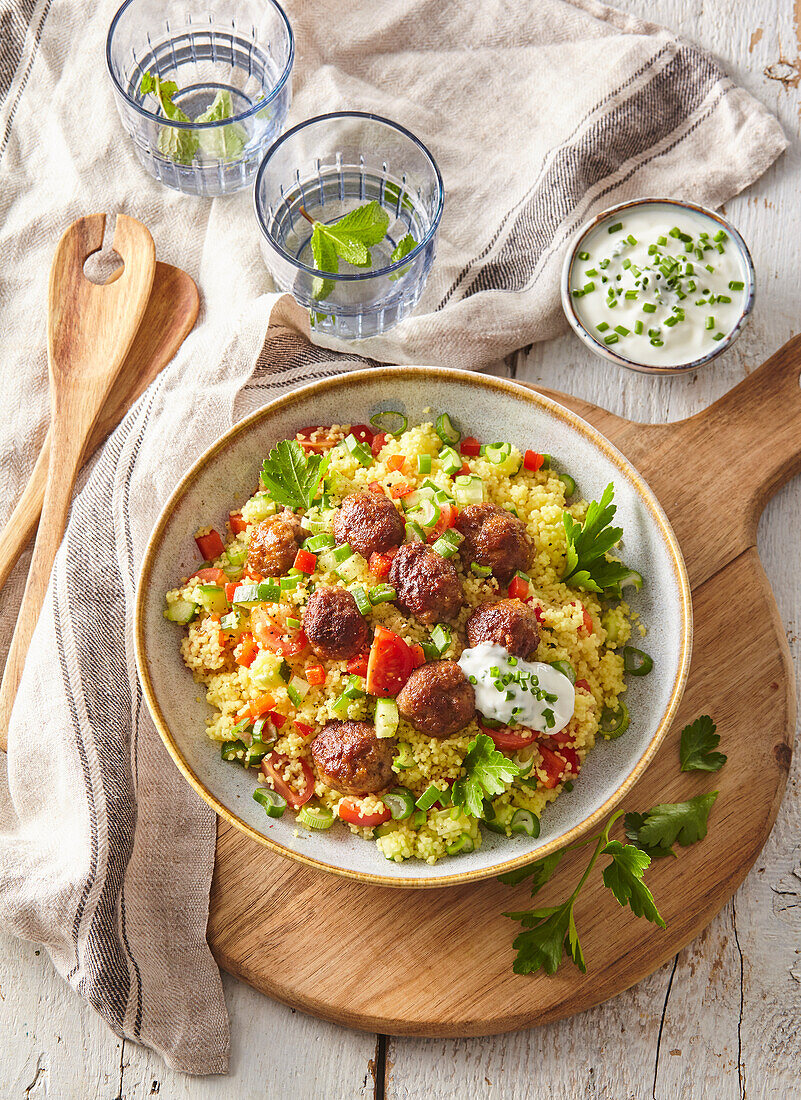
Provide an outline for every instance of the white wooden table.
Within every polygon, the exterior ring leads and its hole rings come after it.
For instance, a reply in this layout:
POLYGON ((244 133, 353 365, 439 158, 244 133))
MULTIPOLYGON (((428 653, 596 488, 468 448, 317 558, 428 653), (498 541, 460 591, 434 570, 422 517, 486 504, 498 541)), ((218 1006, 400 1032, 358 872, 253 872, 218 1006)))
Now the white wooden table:
MULTIPOLYGON (((360 1034, 314 1020, 272 1002, 232 978, 223 976, 232 1029, 231 1071, 227 1078, 190 1078, 166 1069, 160 1060, 139 1046, 119 1041, 56 973, 45 954, 28 944, 0 938, 0 1093, 2 1099, 137 1100, 148 1097, 214 1100, 267 1096, 281 1100, 346 1100, 371 1097, 404 1100, 564 1098, 660 1098, 801 1097, 801 762, 796 756, 777 824, 758 862, 737 895, 700 938, 640 985, 597 1009, 553 1026, 515 1034, 471 1040, 407 1040, 360 1034)), ((801 200, 798 183, 801 50, 800 0, 617 0, 617 5, 669 26, 717 54, 731 75, 779 115, 792 144, 787 153, 750 191, 731 202, 726 211, 750 243, 758 273, 759 299, 750 327, 723 362, 698 375, 662 381, 620 372, 593 359, 572 335, 520 354, 495 372, 569 391, 637 421, 677 420, 704 407, 742 378, 801 327, 801 200)), ((798 663, 797 635, 801 618, 801 484, 797 478, 768 506, 759 530, 759 549, 798 663)))

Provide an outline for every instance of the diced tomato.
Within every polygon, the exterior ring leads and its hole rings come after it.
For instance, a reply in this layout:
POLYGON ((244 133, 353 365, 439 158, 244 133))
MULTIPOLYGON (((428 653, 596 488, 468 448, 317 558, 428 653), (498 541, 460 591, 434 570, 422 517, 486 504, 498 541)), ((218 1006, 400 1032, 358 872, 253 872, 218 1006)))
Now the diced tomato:
POLYGON ((574 732, 571 728, 572 723, 557 733, 551 735, 548 740, 558 747, 560 753, 564 747, 574 744, 574 732))
POLYGON ((593 621, 591 616, 587 609, 582 606, 583 624, 583 628, 588 634, 592 634, 594 629, 593 621))
POLYGON ((469 465, 464 462, 459 472, 460 475, 465 476, 470 475, 471 471, 469 465))
POLYGON ((383 811, 363 815, 360 808, 350 799, 345 799, 340 802, 338 809, 338 815, 344 821, 359 827, 375 827, 391 819, 391 811, 385 807, 383 811))
POLYGON ((235 659, 238 664, 245 667, 250 667, 258 653, 258 646, 250 631, 242 634, 240 638, 238 651, 235 659))
POLYGON ((248 524, 243 518, 241 512, 236 512, 229 515, 229 523, 231 531, 235 534, 244 532, 247 528, 248 524))
POLYGON ((271 710, 269 714, 271 720, 276 729, 280 729, 287 721, 287 716, 277 711, 271 710))
POLYGON ((301 628, 287 626, 287 620, 295 617, 294 609, 276 604, 256 606, 251 613, 251 627, 254 635, 262 646, 285 657, 295 657, 304 652, 308 645, 308 639, 301 628))
POLYGON ((369 694, 379 697, 387 697, 396 696, 403 687, 412 671, 414 658, 411 649, 403 639, 393 632, 377 624, 369 656, 366 687, 369 694))
POLYGON ((583 690, 590 694, 592 694, 591 688, 588 682, 584 679, 580 679, 575 682, 575 688, 583 690))
POLYGON ((325 682, 326 676, 326 672, 322 664, 315 664, 317 665, 308 666, 305 671, 305 676, 307 681, 310 685, 317 686, 321 685, 325 682))
POLYGON ((529 582, 518 576, 514 576, 511 581, 508 588, 508 596, 512 599, 519 599, 524 600, 529 594, 529 582))
POLYGON ((233 602, 233 597, 236 590, 239 586, 239 582, 229 582, 225 584, 225 596, 229 603, 233 602))
POLYGON ((462 439, 460 443, 460 452, 463 456, 472 457, 477 457, 480 453, 481 446, 478 440, 474 437, 467 437, 462 439))
POLYGON ((212 528, 207 534, 195 538, 196 544, 201 555, 206 560, 212 560, 219 557, 224 551, 224 543, 219 533, 212 528))
POLYGON ((247 568, 243 572, 242 580, 256 584, 261 583, 264 578, 261 574, 247 568))
POLYGON ((414 491, 414 486, 404 482, 399 482, 392 486, 390 490, 390 494, 393 499, 400 499, 409 495, 414 491))
POLYGON ((422 645, 417 644, 411 647, 413 662, 413 668, 417 668, 426 663, 426 657, 422 645))
POLYGON ((330 435, 330 426, 320 425, 313 425, 300 429, 296 434, 296 439, 306 453, 323 453, 331 449, 340 440, 330 435), (318 438, 313 441, 310 437, 315 433, 320 433, 318 438))
POLYGON ((526 450, 524 454, 523 464, 525 469, 535 472, 543 466, 545 459, 545 455, 531 450, 526 450))
POLYGON ((578 775, 581 766, 581 762, 576 751, 571 746, 564 746, 559 748, 559 754, 564 756, 573 775, 578 775))
POLYGON ((227 644, 228 640, 228 635, 224 631, 220 630, 218 633, 218 639, 220 648, 225 648, 227 644))
POLYGON ((490 737, 498 748, 502 750, 515 750, 532 744, 536 739, 538 735, 537 731, 522 727, 509 728, 505 727, 494 728, 486 726, 479 722, 481 730, 490 737))
POLYGON ((371 574, 377 578, 382 580, 386 578, 390 571, 393 559, 398 550, 394 549, 385 553, 373 552, 368 559, 368 568, 371 574))
POLYGON ((351 426, 350 430, 358 442, 366 444, 371 447, 374 437, 374 433, 371 427, 366 424, 357 424, 351 426))
POLYGON ((408 474, 409 472, 408 463, 406 457, 402 455, 391 455, 387 461, 387 467, 388 471, 402 471, 408 474))
POLYGON ((432 544, 445 531, 453 527, 458 515, 458 510, 454 504, 446 504, 441 506, 439 518, 434 526, 427 536, 427 543, 432 544))
POLYGON ((543 759, 542 767, 546 774, 546 779, 542 781, 543 785, 546 789, 552 789, 559 783, 566 768, 566 761, 543 744, 539 744, 538 747, 543 759))
POLYGON ((538 624, 541 624, 544 620, 544 612, 539 604, 534 604, 533 609, 538 624))
POLYGON ((293 808, 298 809, 306 803, 313 796, 315 783, 313 773, 307 762, 302 760, 300 762, 303 773, 303 787, 299 790, 293 789, 283 778, 280 774, 288 762, 288 758, 272 751, 262 761, 260 768, 263 776, 270 779, 274 790, 281 795, 293 808))
POLYGON ((228 578, 222 569, 211 567, 207 567, 197 571, 192 575, 205 584, 212 584, 222 586, 227 586, 228 578))
POLYGON ((366 677, 367 673, 369 657, 369 653, 363 653, 347 661, 346 669, 349 674, 357 675, 362 677, 366 677))
POLYGON ((371 481, 368 486, 368 490, 373 493, 385 495, 385 491, 383 486, 377 481, 371 481))
POLYGON ((374 457, 378 455, 385 445, 390 437, 388 433, 384 431, 379 431, 374 434, 371 446, 371 451, 374 457))
POLYGON ((261 716, 270 713, 275 704, 274 697, 269 693, 265 693, 260 695, 254 700, 248 703, 244 710, 240 712, 240 717, 248 716, 251 720, 255 720, 261 716))
POLYGON ((314 732, 314 727, 310 726, 295 719, 293 723, 295 727, 302 736, 307 737, 311 736, 314 732))
POLYGON ((306 574, 312 574, 316 566, 317 558, 315 554, 301 548, 298 551, 294 563, 294 568, 306 574))

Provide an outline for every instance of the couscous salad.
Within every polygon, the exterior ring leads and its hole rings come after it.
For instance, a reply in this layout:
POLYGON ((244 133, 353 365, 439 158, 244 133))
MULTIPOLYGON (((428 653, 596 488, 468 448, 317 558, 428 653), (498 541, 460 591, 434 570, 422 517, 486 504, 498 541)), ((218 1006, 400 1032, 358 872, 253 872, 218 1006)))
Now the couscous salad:
POLYGON ((628 726, 624 674, 644 675, 653 667, 649 656, 628 644, 633 624, 644 633, 622 596, 625 586, 641 587, 642 577, 612 556, 623 531, 610 525, 615 511, 611 484, 597 503, 578 500, 574 479, 546 454, 462 435, 447 414, 411 428, 402 413, 386 410, 369 424, 308 427, 278 444, 263 462, 256 493, 230 514, 226 534, 207 527, 195 533, 204 565, 166 595, 166 618, 183 625, 182 656, 214 711, 206 730, 228 765, 254 769, 259 783, 253 795, 273 818, 293 810, 299 828, 328 829, 338 822, 377 844, 386 858, 436 860, 480 847, 483 826, 497 833, 538 835, 544 807, 573 785, 597 737, 620 737, 628 726))

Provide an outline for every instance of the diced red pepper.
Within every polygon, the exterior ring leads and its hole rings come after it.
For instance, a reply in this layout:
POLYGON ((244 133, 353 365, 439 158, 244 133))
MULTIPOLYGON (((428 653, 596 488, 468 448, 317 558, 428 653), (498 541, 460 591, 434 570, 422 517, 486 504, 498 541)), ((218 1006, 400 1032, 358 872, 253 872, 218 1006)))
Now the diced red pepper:
POLYGON ((310 726, 295 719, 293 723, 295 727, 302 736, 307 737, 311 736, 314 732, 314 727, 310 726))
POLYGON ((425 653, 421 644, 416 644, 411 646, 411 650, 413 659, 413 668, 417 668, 426 663, 425 653))
POLYGON ((369 653, 363 653, 347 661, 346 669, 349 674, 366 677, 367 673, 369 657, 369 653))
POLYGON ((463 456, 472 457, 476 457, 480 455, 481 445, 475 437, 468 437, 462 439, 460 443, 460 452, 463 456))
POLYGON ((315 554, 301 548, 298 551, 294 563, 294 567, 301 572, 308 574, 312 574, 316 568, 317 558, 315 554))
POLYGON ((390 494, 393 499, 400 499, 409 495, 414 491, 414 486, 404 482, 399 482, 391 487, 390 494))
POLYGON ((192 575, 205 584, 212 584, 222 586, 227 586, 228 579, 223 570, 215 567, 207 567, 197 571, 192 575))
POLYGON ((363 814, 360 808, 350 799, 345 799, 340 802, 338 809, 338 815, 342 820, 359 827, 375 827, 391 819, 391 811, 385 807, 383 811, 378 811, 372 814, 363 814))
POLYGON ((583 690, 592 695, 592 691, 590 685, 587 680, 582 678, 577 680, 575 684, 575 688, 583 690))
POLYGON ((243 518, 241 512, 236 512, 229 515, 229 523, 231 531, 235 534, 244 532, 247 528, 248 524, 243 518))
POLYGON ((470 475, 471 471, 469 465, 464 462, 459 472, 460 475, 465 476, 470 475))
POLYGON ((545 616, 543 610, 539 604, 534 604, 533 609, 535 616, 539 625, 544 621, 545 616))
POLYGON ((371 446, 371 451, 374 457, 378 455, 385 445, 390 437, 388 433, 384 431, 379 431, 374 434, 371 446))
POLYGON ((387 461, 387 467, 388 471, 402 471, 406 473, 409 473, 407 460, 405 456, 396 454, 389 457, 387 461))
POLYGON ((529 594, 529 582, 518 576, 514 576, 511 581, 508 588, 508 597, 512 599, 519 599, 524 600, 529 594))
POLYGON ((229 603, 233 602, 233 597, 236 590, 239 586, 239 582, 229 582, 225 584, 225 596, 229 603))
POLYGON ((543 466, 545 459, 545 455, 531 450, 526 450, 524 456, 523 462, 524 468, 534 473, 543 466))
POLYGON ((213 560, 219 557, 224 551, 224 543, 219 533, 214 528, 206 534, 195 538, 196 544, 201 555, 206 560, 213 560))
POLYGON ((393 550, 383 553, 373 552, 368 559, 368 568, 370 573, 377 578, 381 580, 385 579, 389 574, 394 556, 397 551, 393 550))
POLYGON ((377 481, 371 481, 368 486, 368 490, 373 493, 385 495, 385 491, 383 486, 377 481))
POLYGON ((592 634, 594 629, 593 621, 591 616, 587 609, 582 606, 583 622, 583 628, 588 634, 592 634))
POLYGON ((248 716, 251 720, 255 720, 262 715, 270 712, 274 706, 275 702, 274 698, 270 693, 260 694, 255 700, 248 703, 244 710, 240 712, 240 717, 248 716))
POLYGON ((270 719, 275 727, 279 729, 287 722, 287 716, 276 711, 272 710, 269 713, 270 719))
POLYGON ((310 685, 317 686, 321 685, 325 682, 326 676, 326 672, 322 664, 315 664, 317 665, 308 666, 305 671, 305 676, 307 681, 310 685))
POLYGON ((235 659, 238 664, 245 667, 250 667, 259 652, 258 646, 252 634, 248 632, 241 635, 238 651, 235 659))
POLYGON ((227 634, 223 631, 221 629, 218 633, 218 639, 220 648, 225 648, 227 644, 228 638, 227 634))

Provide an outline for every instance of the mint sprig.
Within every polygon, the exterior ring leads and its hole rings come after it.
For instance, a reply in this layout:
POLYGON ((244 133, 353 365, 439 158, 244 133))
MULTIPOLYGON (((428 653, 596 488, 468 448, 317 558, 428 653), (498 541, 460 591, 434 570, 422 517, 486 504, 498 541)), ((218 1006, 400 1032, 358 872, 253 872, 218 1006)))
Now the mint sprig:
MULTIPOLYGON (((231 160, 241 157, 247 141, 247 130, 239 123, 233 123, 227 126, 197 131, 179 129, 167 126, 160 127, 157 138, 157 146, 162 155, 180 164, 190 165, 199 149, 211 157, 223 160, 231 160)), ((158 74, 144 72, 139 88, 143 95, 152 95, 158 102, 165 117, 173 121, 203 123, 221 121, 234 116, 231 94, 227 89, 220 89, 208 109, 192 121, 173 101, 179 90, 175 81, 162 81, 158 74)))

